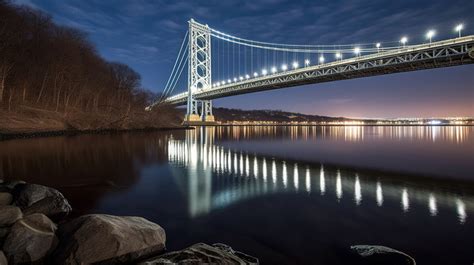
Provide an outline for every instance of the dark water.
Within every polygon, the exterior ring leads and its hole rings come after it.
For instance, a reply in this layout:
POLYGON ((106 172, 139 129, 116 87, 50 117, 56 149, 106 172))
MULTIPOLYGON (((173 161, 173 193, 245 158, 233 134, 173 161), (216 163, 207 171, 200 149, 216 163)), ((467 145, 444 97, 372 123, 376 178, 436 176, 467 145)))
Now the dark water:
POLYGON ((419 264, 473 264, 474 258, 474 127, 224 127, 156 133, 134 133, 118 135, 87 135, 71 137, 41 138, 0 142, 0 178, 13 178, 56 187, 70 199, 75 215, 87 213, 106 213, 118 215, 139 215, 163 225, 167 233, 169 249, 178 249, 196 242, 224 242, 237 249, 258 257, 265 264, 342 264, 342 251, 354 244, 383 244, 403 251, 414 257, 419 264))

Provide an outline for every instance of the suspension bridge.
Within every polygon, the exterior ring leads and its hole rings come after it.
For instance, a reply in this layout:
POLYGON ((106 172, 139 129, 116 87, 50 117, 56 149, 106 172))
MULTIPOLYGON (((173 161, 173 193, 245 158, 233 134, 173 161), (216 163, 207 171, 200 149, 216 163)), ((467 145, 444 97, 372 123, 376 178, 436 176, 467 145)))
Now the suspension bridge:
POLYGON ((191 19, 169 79, 160 98, 146 109, 149 109, 161 104, 188 105, 184 122, 188 124, 200 124, 213 123, 212 99, 269 90, 348 79, 460 65, 474 63, 474 35, 461 37, 462 26, 458 28, 459 36, 455 38, 432 42, 434 31, 428 33, 429 42, 421 44, 409 45, 406 36, 397 42, 331 45, 305 45, 273 43, 249 40, 224 33, 191 19), (187 65, 187 80, 180 79, 187 65), (179 93, 178 87, 184 87, 186 91, 179 93))

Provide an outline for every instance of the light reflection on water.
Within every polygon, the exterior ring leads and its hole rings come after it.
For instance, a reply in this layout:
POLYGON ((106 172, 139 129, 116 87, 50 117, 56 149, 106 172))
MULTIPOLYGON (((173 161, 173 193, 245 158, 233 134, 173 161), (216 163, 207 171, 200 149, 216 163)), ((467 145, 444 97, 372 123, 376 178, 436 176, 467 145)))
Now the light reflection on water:
POLYGON ((291 140, 306 140, 319 138, 336 140, 353 141, 363 141, 367 135, 377 138, 392 139, 409 139, 415 142, 419 140, 436 142, 439 141, 447 141, 462 144, 469 136, 471 126, 466 126, 223 126, 210 130, 208 128, 208 138, 229 138, 233 140, 252 139, 277 137, 283 135, 288 135, 291 140))
MULTIPOLYGON (((168 159, 175 169, 188 168, 189 193, 189 206, 188 210, 191 217, 196 217, 207 214, 216 209, 223 208, 251 198, 265 196, 273 193, 304 192, 308 193, 317 192, 322 196, 333 196, 333 193, 326 194, 328 190, 334 191, 336 201, 340 201, 345 196, 351 197, 356 206, 373 203, 382 208, 386 201, 398 201, 400 205, 400 213, 414 210, 424 212, 435 218, 439 211, 439 205, 452 209, 451 214, 456 213, 460 224, 464 224, 468 218, 467 212, 472 212, 474 205, 474 197, 447 192, 443 188, 431 183, 425 186, 417 184, 413 185, 408 182, 396 183, 367 175, 336 169, 330 172, 322 165, 316 167, 312 164, 306 164, 252 154, 240 150, 227 148, 214 144, 214 138, 198 137, 199 134, 208 132, 212 135, 215 130, 188 131, 185 140, 169 139, 168 144, 168 159), (415 209, 415 205, 423 205, 426 209, 418 207, 415 209)), ((249 131, 244 129, 244 135, 249 135, 249 131)), ((350 139, 356 139, 351 135, 350 139)), ((351 128, 350 133, 354 135, 351 128)))

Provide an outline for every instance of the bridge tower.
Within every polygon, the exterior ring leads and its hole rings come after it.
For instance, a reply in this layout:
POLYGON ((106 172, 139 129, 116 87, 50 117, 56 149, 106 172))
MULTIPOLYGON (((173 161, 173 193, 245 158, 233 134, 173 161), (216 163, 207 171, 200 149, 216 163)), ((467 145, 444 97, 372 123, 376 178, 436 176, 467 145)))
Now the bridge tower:
POLYGON ((187 110, 184 122, 188 124, 195 123, 210 122, 214 122, 214 117, 212 113, 212 100, 195 100, 193 94, 198 91, 206 90, 211 88, 212 81, 211 72, 211 29, 206 25, 201 24, 191 19, 189 22, 189 38, 188 87, 187 110), (201 104, 201 112, 199 115, 199 104, 201 104))

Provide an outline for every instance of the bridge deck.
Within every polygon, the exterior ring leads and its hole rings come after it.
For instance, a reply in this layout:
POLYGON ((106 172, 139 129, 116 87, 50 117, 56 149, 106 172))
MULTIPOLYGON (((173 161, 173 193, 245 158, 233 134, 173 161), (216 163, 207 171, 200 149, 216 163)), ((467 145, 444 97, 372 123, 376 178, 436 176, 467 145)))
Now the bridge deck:
MULTIPOLYGON (((235 95, 282 88, 340 80, 419 70, 451 66, 474 63, 474 35, 464 37, 425 44, 408 46, 403 48, 336 61, 323 64, 296 69, 269 75, 263 76, 199 91, 194 94, 194 98, 200 100, 215 99, 235 95)), ((187 92, 185 92, 168 98, 165 102, 177 105, 185 104, 187 100, 187 92)))

